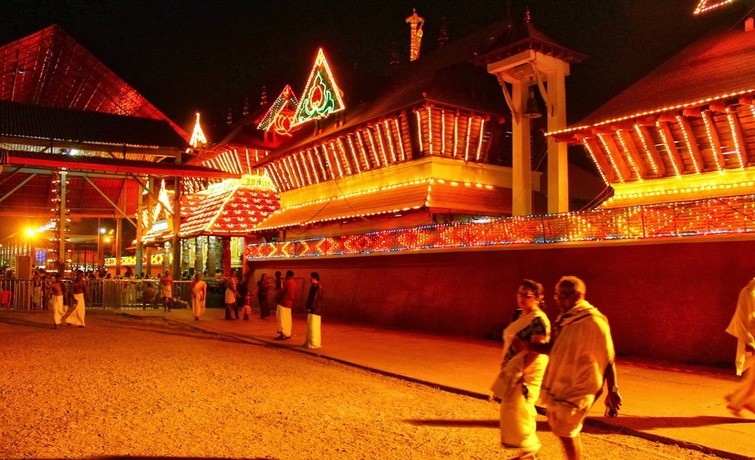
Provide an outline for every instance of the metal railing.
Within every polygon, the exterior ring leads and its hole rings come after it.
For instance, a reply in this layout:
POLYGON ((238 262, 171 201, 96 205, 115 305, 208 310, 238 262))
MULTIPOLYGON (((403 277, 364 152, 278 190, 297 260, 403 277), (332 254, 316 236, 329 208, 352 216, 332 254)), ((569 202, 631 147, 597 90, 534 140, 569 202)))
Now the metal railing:
MULTIPOLYGON (((162 308, 159 296, 159 281, 151 279, 126 280, 128 279, 104 280, 87 280, 88 308, 97 308, 113 310, 124 309, 137 309, 162 308)), ((45 310, 49 308, 49 295, 50 283, 45 280, 36 292, 32 280, 3 279, 0 282, 0 310, 45 310)), ((190 281, 174 281, 173 292, 173 309, 190 308, 191 302, 190 281)), ((67 296, 71 295, 71 280, 64 280, 67 296)))

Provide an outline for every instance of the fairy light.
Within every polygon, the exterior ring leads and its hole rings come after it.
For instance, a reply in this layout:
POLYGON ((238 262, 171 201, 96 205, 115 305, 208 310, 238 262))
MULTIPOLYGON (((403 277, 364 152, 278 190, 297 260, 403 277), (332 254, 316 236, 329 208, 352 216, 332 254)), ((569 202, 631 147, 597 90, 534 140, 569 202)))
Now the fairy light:
POLYGON ((298 188, 299 186, 298 180, 296 176, 295 171, 290 163, 290 156, 282 159, 283 166, 288 174, 291 184, 291 188, 298 188))
MULTIPOLYGON (((719 238, 725 235, 740 238, 739 234, 755 232, 744 216, 755 206, 755 194, 721 198, 712 198, 609 209, 604 208, 574 213, 551 214, 544 216, 519 216, 472 222, 457 222, 381 230, 358 234, 345 234, 286 241, 248 244, 245 253, 253 259, 270 259, 374 254, 458 248, 509 247, 515 245, 587 243, 596 244, 611 240, 651 240, 659 238, 685 238, 713 235, 719 238), (669 226, 671 220, 677 221, 679 225, 669 226)), ((419 209, 421 205, 392 210, 381 210, 353 215, 329 217, 320 221, 336 221, 345 218, 360 217, 419 209)), ((418 184, 427 184, 428 190, 424 203, 428 203, 430 191, 434 190, 436 181, 432 180, 402 184, 402 187, 418 184)), ((310 204, 330 202, 335 199, 324 199, 310 204)), ((257 230, 266 228, 258 225, 257 230)))
MULTIPOLYGON (((357 173, 361 173, 361 168, 359 160, 356 155, 353 146, 350 141, 350 137, 347 135, 347 139, 349 142, 349 152, 355 166, 357 173)), ((345 158, 346 156, 346 147, 343 142, 342 138, 338 137, 337 141, 339 148, 345 158)), ((350 172, 351 174, 351 169, 350 172)))
POLYGON ((321 155, 324 159, 327 169, 329 172, 332 180, 336 180, 336 172, 330 159, 330 157, 326 147, 323 143, 320 147, 322 151, 322 155, 321 155))
POLYGON ((431 108, 429 105, 427 108, 427 116, 428 132, 428 136, 429 154, 432 155, 433 153, 433 149, 432 126, 432 115, 431 108))
POLYGON ((313 182, 308 168, 307 167, 307 161, 305 157, 304 151, 300 151, 299 154, 301 159, 302 167, 304 170, 306 174, 307 181, 307 185, 312 185, 313 182))
POLYGON ((291 171, 287 163, 285 158, 282 158, 279 163, 280 163, 280 167, 283 174, 281 175, 286 179, 287 185, 287 189, 295 188, 296 184, 295 185, 295 180, 291 171))
POLYGON ((607 186, 609 182, 605 175, 602 168, 601 168, 596 156, 591 147, 586 137, 582 142, 584 146, 594 163, 601 177, 607 186))
POLYGON ((327 160, 327 155, 325 158, 325 162, 328 166, 328 168, 325 167, 322 160, 322 155, 318 154, 317 146, 313 146, 313 151, 314 155, 317 159, 320 167, 320 171, 322 172, 323 180, 328 181, 328 172, 330 172, 331 177, 334 178, 332 170, 329 169, 329 164, 327 160))
POLYGON ((394 117, 394 123, 396 131, 397 144, 398 144, 400 148, 401 160, 406 162, 407 158, 403 142, 403 138, 400 126, 399 119, 394 117))
POLYGON ((624 138, 627 133, 621 129, 618 133, 618 137, 623 150, 625 152, 625 156, 628 160, 631 167, 638 181, 643 181, 642 176, 633 156, 629 150, 629 148, 624 138))
POLYGON ((468 161, 469 157, 469 147, 471 132, 472 117, 467 117, 466 137, 465 142, 465 147, 464 162, 468 161))
MULTIPOLYGON (((375 127, 379 146, 384 158, 385 158, 386 162, 387 165, 388 163, 386 149, 384 144, 381 126, 379 123, 375 125, 375 127)), ((394 155, 392 158, 394 164, 396 160, 394 155)))
POLYGON ((445 109, 441 109, 441 150, 440 154, 443 155, 445 154, 445 109))
POLYGON ((388 161, 384 150, 380 150, 378 153, 375 143, 371 128, 367 127, 367 131, 369 142, 371 148, 375 154, 376 160, 378 160, 378 166, 382 165, 381 164, 378 158, 379 158, 378 154, 379 152, 383 159, 383 165, 387 165, 388 161))
MULTIPOLYGON (((362 131, 357 131, 357 137, 359 146, 363 153, 364 154, 366 155, 366 151, 367 149, 365 145, 364 138, 362 131)), ((375 167, 380 167, 380 162, 376 152, 373 147, 372 151, 375 162, 375 167)))
POLYGON ((728 93, 723 93, 713 96, 688 102, 656 108, 606 120, 589 125, 583 125, 564 129, 545 133, 546 136, 550 136, 583 130, 600 126, 614 124, 624 121, 658 114, 664 112, 673 112, 690 107, 707 105, 715 101, 735 98, 747 94, 755 92, 755 88, 750 88, 740 91, 728 93))
POLYGON ((655 123, 657 127, 663 142, 666 147, 667 154, 669 157, 674 173, 677 177, 681 176, 680 168, 675 159, 673 152, 674 147, 672 139, 669 139, 664 128, 663 122, 659 121, 655 123))
POLYGON ((417 120, 417 134, 419 150, 420 152, 424 153, 423 141, 422 134, 422 122, 421 115, 419 110, 418 109, 415 113, 417 120))
POLYGON ((609 147, 605 138, 606 135, 602 134, 598 134, 598 138, 603 147, 604 150, 616 174, 617 179, 621 182, 625 182, 626 179, 624 178, 622 173, 609 147))
POLYGON ((306 151, 310 166, 316 183, 319 183, 320 181, 319 175, 314 163, 314 161, 312 155, 312 151, 308 148, 306 151))
POLYGON ((301 171, 295 157, 291 156, 287 157, 287 159, 294 176, 297 187, 302 187, 304 181, 302 176, 301 171))
POLYGON ((480 161, 483 137, 484 127, 485 120, 481 118, 480 121, 480 125, 478 141, 477 149, 476 154, 476 161, 480 161))
MULTIPOLYGON (((370 165, 367 157, 363 149, 358 152, 361 154, 362 159, 364 162, 365 169, 368 170, 370 169, 370 165)), ((350 134, 348 134, 347 137, 350 149, 356 157, 356 155, 357 149, 355 148, 354 143, 350 134)))
POLYGON ((334 78, 322 48, 320 48, 300 100, 291 126, 295 126, 318 118, 322 118, 345 109, 345 105, 341 97, 341 91, 334 78))
POLYGON ((693 145, 688 130, 688 126, 684 119, 683 119, 681 115, 676 115, 676 120, 680 127, 684 140, 687 150, 692 161, 695 172, 699 174, 701 171, 701 166, 698 161, 695 154, 694 156, 693 149, 697 147, 693 145))
POLYGON ((635 124, 634 128, 640 141, 646 156, 656 178, 659 174, 659 169, 654 157, 654 156, 651 152, 644 134, 639 124, 635 124))
POLYGON ((716 8, 727 5, 733 2, 735 0, 700 0, 694 11, 692 15, 698 15, 716 8))
POLYGON ((249 156, 249 152, 248 148, 245 148, 245 155, 247 167, 247 172, 248 174, 252 174, 250 157, 249 156))
POLYGON ((391 134, 391 129, 390 120, 385 120, 384 125, 385 123, 385 135, 388 142, 391 155, 392 160, 393 159, 394 163, 397 162, 397 159, 395 151, 394 146, 393 140, 391 134))
POLYGON ((458 154, 458 114, 455 114, 454 117, 453 141, 453 157, 456 158, 458 154))
POLYGON ((737 126, 733 111, 727 109, 726 114, 728 122, 734 141, 736 153, 736 157, 738 161, 740 168, 744 168, 745 164, 743 156, 744 148, 741 137, 741 133, 737 126))
POLYGON ((238 174, 243 174, 244 169, 241 163, 238 152, 235 148, 233 151, 233 155, 232 156, 238 168, 237 171, 238 174))
MULTIPOLYGON (((335 149, 335 148, 332 142, 329 145, 331 150, 330 150, 336 164, 338 172, 339 178, 343 178, 344 174, 339 156, 335 149)), ((327 152, 327 144, 323 144, 322 149, 327 152)))

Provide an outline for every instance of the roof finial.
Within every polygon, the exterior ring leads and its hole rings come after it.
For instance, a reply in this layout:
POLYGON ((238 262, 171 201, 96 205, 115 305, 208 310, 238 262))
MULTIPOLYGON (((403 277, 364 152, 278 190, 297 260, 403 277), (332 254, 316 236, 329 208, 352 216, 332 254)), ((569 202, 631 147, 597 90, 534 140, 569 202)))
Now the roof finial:
POLYGON ((244 102, 243 111, 242 113, 244 117, 248 116, 250 112, 249 102, 248 97, 245 97, 244 102))
POLYGON ((525 12, 525 24, 531 24, 531 13, 529 7, 530 6, 527 6, 525 12))
POLYGON ((199 144, 207 144, 207 140, 204 134, 200 124, 200 114, 198 111, 196 114, 196 119, 194 129, 189 143, 192 147, 197 148, 199 144))
POLYGON ((406 23, 410 24, 410 62, 419 58, 423 32, 422 28, 425 20, 417 14, 414 7, 412 15, 406 18, 406 23))
POLYGON ((267 105, 267 97, 266 88, 267 87, 263 86, 260 100, 260 106, 264 107, 265 106, 267 105))
POLYGON ((233 122, 232 108, 229 108, 228 111, 227 119, 226 120, 226 124, 230 125, 234 123, 233 122))

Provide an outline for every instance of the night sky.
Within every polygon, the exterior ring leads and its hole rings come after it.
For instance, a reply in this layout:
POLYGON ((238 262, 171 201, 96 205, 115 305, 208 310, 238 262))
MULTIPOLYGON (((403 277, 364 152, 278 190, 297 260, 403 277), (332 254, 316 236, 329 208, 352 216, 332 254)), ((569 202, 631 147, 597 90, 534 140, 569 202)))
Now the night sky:
MULTIPOLYGON (((403 63, 408 55, 408 27, 403 20, 415 9, 426 21, 422 52, 427 54, 436 48, 440 20, 444 17, 451 41, 508 15, 506 0, 392 0, 233 1, 227 0, 205 1, 62 1, 4 0, 0 20, 0 43, 7 43, 56 23, 177 123, 190 129, 194 111, 201 111, 207 122, 223 123, 229 108, 239 114, 247 96, 253 109, 257 104, 264 84, 271 102, 287 82, 300 93, 319 46, 324 47, 337 76, 368 82, 378 81, 387 75, 392 43, 396 43, 403 63)), ((572 75, 567 79, 569 122, 575 122, 715 25, 730 24, 755 5, 755 0, 743 0, 700 17, 691 16, 697 0, 510 0, 512 17, 522 19, 524 7, 529 4, 535 26, 566 46, 590 56, 586 62, 572 66, 572 75)))

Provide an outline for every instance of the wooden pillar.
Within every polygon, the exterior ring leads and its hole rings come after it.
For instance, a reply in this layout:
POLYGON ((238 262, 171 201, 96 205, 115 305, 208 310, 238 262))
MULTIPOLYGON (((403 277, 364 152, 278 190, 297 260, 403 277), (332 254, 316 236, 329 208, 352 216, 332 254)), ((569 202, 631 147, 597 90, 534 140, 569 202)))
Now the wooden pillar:
POLYGON ((173 211, 173 227, 172 250, 172 275, 174 279, 180 279, 181 271, 181 247, 179 235, 180 227, 180 214, 181 178, 177 176, 174 180, 173 211))
POLYGON ((66 237, 66 226, 67 228, 66 219, 67 219, 66 212, 66 198, 67 188, 66 184, 67 178, 67 173, 63 170, 60 174, 60 193, 59 230, 58 234, 59 238, 58 251, 58 269, 61 274, 65 271, 67 257, 65 241, 66 237))
POLYGON ((195 252, 194 268, 195 274, 204 272, 203 267, 203 238, 200 236, 194 238, 195 252))
POLYGON ((512 84, 512 98, 515 114, 512 119, 512 214, 520 216, 532 214, 532 191, 531 150, 531 120, 520 115, 525 110, 529 94, 529 87, 527 81, 518 81, 512 84))
POLYGON ((136 235, 135 262, 135 277, 141 277, 143 272, 143 244, 142 239, 144 231, 143 226, 143 198, 141 186, 138 186, 137 191, 137 212, 136 235))
POLYGON ((231 267, 231 242, 230 237, 221 237, 221 268, 223 277, 227 277, 230 275, 231 267))
POLYGON ((116 220, 115 245, 115 253, 114 255, 116 259, 115 270, 115 275, 120 277, 121 273, 121 265, 122 243, 122 223, 123 219, 119 216, 116 220))
MULTIPOLYGON (((152 228, 154 224, 153 216, 154 202, 153 196, 154 186, 154 178, 149 175, 147 183, 148 192, 147 197, 147 228, 148 230, 152 228)), ((153 250, 152 246, 148 246, 146 253, 146 257, 147 271, 146 275, 152 278, 152 254, 153 250)))
MULTIPOLYGON (((547 173, 548 213, 554 213, 569 212, 568 161, 568 144, 564 142, 557 142, 553 136, 549 136, 547 140, 548 152, 547 173)), ((562 68, 558 68, 554 71, 547 74, 547 97, 550 103, 547 116, 548 128, 550 133, 567 127, 566 109, 565 72, 562 68)))

